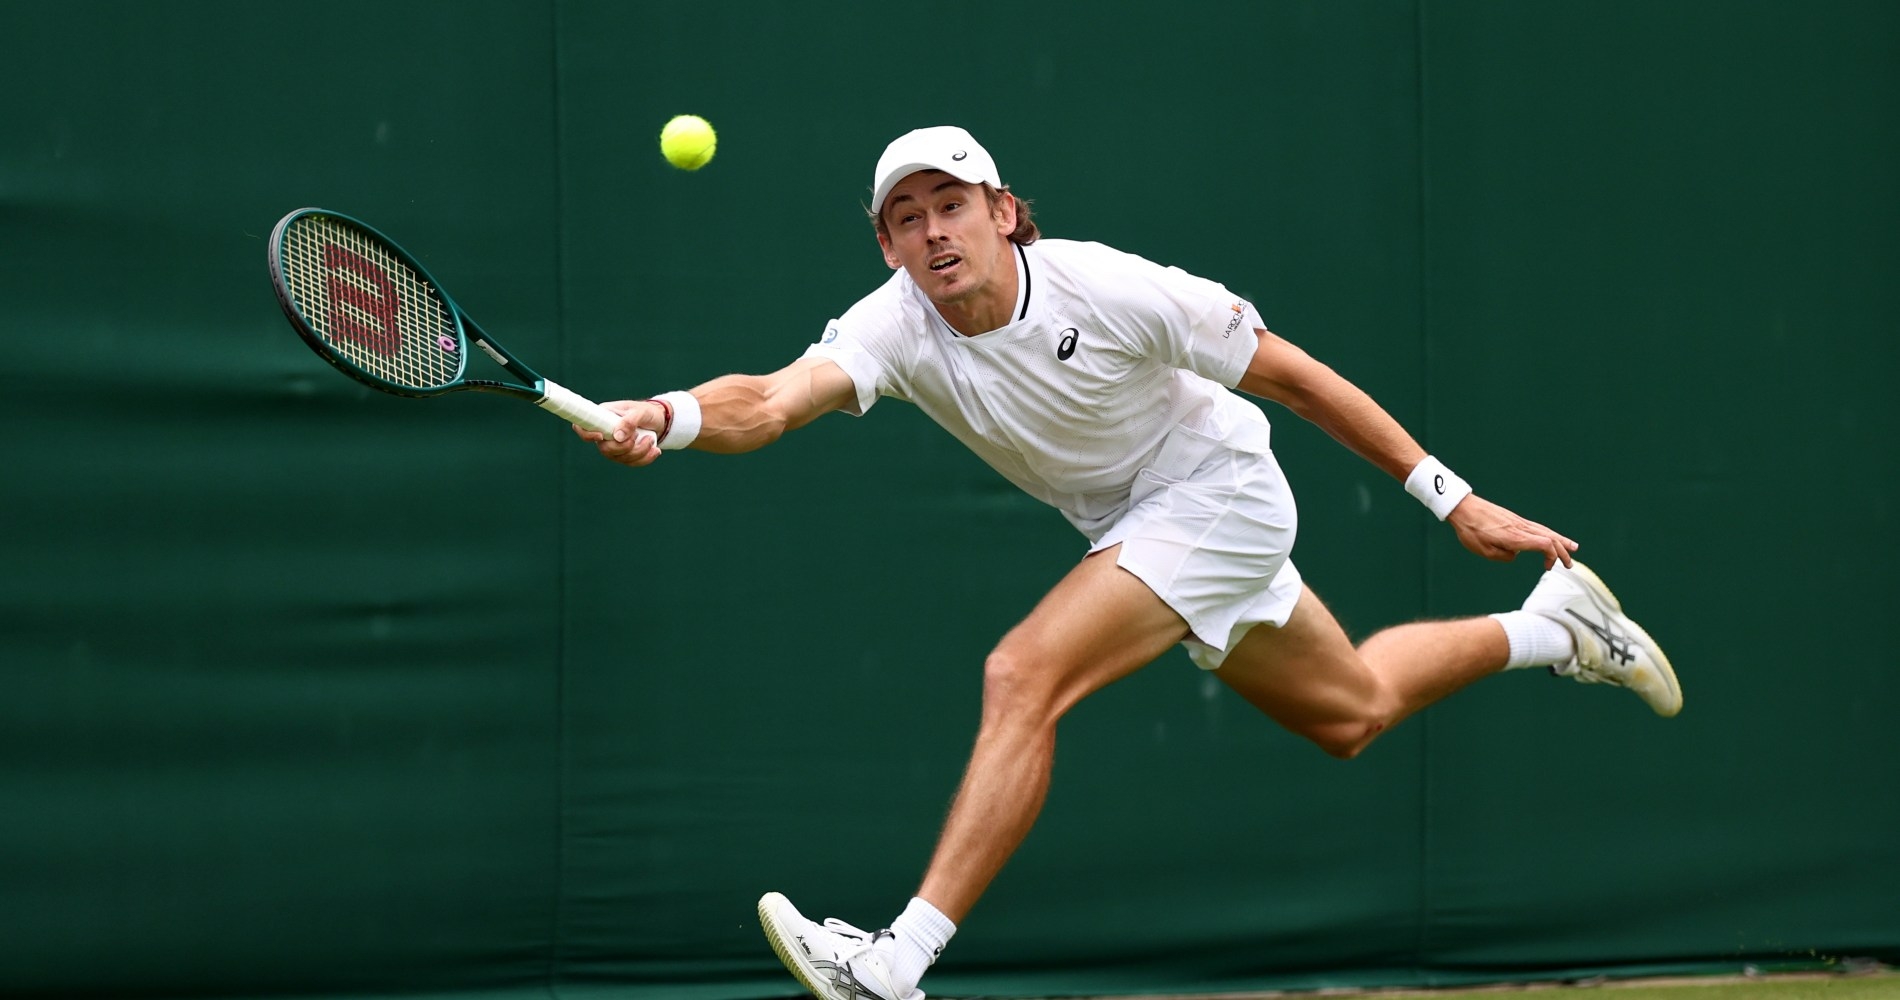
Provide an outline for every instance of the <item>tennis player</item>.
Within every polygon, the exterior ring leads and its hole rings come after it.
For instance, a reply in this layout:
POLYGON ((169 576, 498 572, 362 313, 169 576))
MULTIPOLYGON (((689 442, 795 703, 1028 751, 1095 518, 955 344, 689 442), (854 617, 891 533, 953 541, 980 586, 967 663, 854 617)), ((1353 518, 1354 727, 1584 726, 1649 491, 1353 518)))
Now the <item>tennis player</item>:
POLYGON ((920 979, 1035 821, 1049 783, 1058 720, 1081 699, 1150 662, 1174 644, 1268 716, 1339 758, 1351 758, 1400 720, 1476 679, 1507 669, 1550 665, 1556 674, 1629 688, 1662 716, 1678 713, 1683 699, 1668 660, 1594 573, 1571 558, 1578 543, 1479 496, 1358 387, 1268 329, 1253 306, 1217 283, 1095 243, 1040 238, 1028 206, 1003 184, 991 155, 963 128, 920 128, 892 142, 876 164, 869 210, 892 277, 827 326, 800 359, 770 375, 725 375, 689 390, 606 404, 624 417, 611 436, 575 428, 612 461, 643 467, 668 449, 750 452, 834 409, 862 416, 883 396, 911 401, 1014 484, 1060 511, 1089 541, 1088 554, 996 646, 985 661, 982 712, 974 748, 920 888, 887 929, 869 932, 837 920, 810 921, 775 891, 759 901, 764 932, 792 975, 827 1000, 921 1000, 920 979), (1547 569, 1520 609, 1475 619, 1407 623, 1375 633, 1356 648, 1289 558, 1297 529, 1294 498, 1271 449, 1268 419, 1234 390, 1285 405, 1394 478, 1477 555, 1506 562, 1521 552, 1539 553, 1547 569), (658 448, 635 436, 636 428, 656 432, 658 448))

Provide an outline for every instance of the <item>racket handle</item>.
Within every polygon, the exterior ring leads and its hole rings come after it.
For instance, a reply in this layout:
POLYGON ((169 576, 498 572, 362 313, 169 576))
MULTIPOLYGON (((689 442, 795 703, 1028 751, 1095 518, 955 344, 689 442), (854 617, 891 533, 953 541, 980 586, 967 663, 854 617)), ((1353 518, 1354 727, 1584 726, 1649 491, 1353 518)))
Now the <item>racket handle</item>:
MULTIPOLYGON (((543 380, 541 386, 544 396, 536 405, 572 423, 603 434, 611 434, 621 422, 619 414, 549 380, 543 380)), ((653 436, 651 431, 639 430, 637 436, 649 438, 653 436)))

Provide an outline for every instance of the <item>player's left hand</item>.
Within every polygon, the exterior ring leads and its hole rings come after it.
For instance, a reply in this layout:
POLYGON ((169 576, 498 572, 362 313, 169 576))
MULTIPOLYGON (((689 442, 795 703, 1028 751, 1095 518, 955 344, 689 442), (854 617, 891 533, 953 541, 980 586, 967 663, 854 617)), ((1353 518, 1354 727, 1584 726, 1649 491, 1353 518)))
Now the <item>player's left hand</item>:
POLYGON ((1578 543, 1541 524, 1526 519, 1505 508, 1472 494, 1459 503, 1446 518, 1456 531, 1460 541, 1467 549, 1488 559, 1508 562, 1521 552, 1540 552, 1543 556, 1545 568, 1549 569, 1559 561, 1569 567, 1572 562, 1571 555, 1578 547, 1578 543))

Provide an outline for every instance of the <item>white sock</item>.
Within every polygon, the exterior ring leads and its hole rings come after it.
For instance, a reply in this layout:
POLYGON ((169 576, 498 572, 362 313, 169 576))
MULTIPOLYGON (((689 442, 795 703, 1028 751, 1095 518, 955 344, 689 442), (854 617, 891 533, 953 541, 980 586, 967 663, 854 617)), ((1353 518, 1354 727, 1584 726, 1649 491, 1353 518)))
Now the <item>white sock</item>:
POLYGON ((1575 641, 1570 631, 1557 621, 1539 614, 1522 610, 1489 615, 1503 626, 1509 643, 1510 655, 1505 669, 1554 665, 1567 662, 1576 655, 1575 641))
POLYGON ((936 960, 956 929, 956 925, 928 902, 919 897, 913 897, 907 907, 891 925, 897 947, 893 971, 900 989, 906 992, 915 988, 924 973, 936 960))

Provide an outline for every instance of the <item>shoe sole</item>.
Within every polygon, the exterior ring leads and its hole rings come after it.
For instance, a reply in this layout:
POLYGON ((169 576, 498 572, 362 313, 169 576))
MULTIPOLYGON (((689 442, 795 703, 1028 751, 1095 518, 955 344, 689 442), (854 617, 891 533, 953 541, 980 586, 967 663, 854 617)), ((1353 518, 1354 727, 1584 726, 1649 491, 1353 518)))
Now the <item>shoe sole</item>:
POLYGON ((1657 714, 1664 717, 1673 717, 1681 711, 1683 699, 1678 679, 1666 655, 1648 633, 1632 619, 1622 612, 1622 606, 1614 594, 1596 574, 1581 562, 1573 562, 1570 571, 1605 598, 1623 619, 1629 629, 1648 651, 1671 697, 1673 707, 1666 711, 1647 698, 1643 698, 1657 714))
POLYGON ((797 954, 795 942, 788 940, 789 934, 780 924, 774 909, 779 903, 789 907, 789 900, 779 892, 768 892, 759 901, 757 910, 762 928, 769 943, 785 967, 804 988, 819 1000, 827 1000, 831 995, 827 988, 818 984, 815 969, 808 968, 803 958, 797 954))

